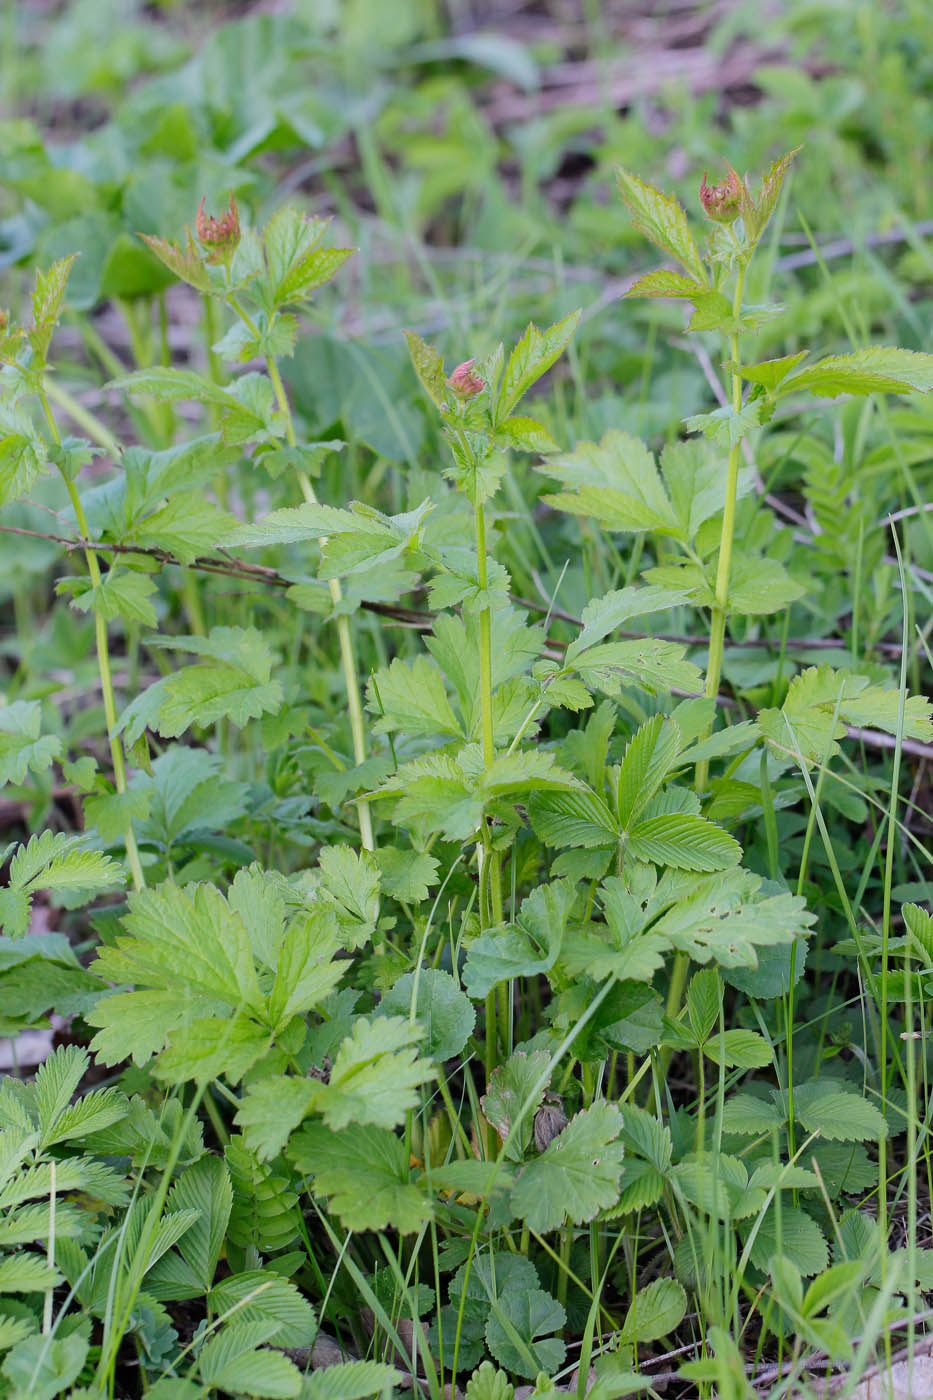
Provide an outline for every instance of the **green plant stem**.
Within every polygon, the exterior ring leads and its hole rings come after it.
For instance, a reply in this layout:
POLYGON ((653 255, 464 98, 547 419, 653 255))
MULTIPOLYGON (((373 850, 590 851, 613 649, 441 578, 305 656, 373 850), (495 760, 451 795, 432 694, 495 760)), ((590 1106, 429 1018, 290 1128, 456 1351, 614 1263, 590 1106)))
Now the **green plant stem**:
MULTIPOLYGON (((115 696, 109 652, 106 622, 100 612, 95 612, 95 635, 98 666, 116 791, 121 795, 127 791, 126 767, 121 738, 116 732, 117 717, 115 696)), ((124 840, 132 879, 136 891, 145 887, 145 880, 131 820, 128 817, 124 831, 124 840)), ((75 482, 62 473, 82 540, 90 539, 89 525, 75 482)), ((92 586, 98 588, 102 580, 96 552, 89 545, 83 550, 92 586)), ((44 414, 53 440, 57 445, 61 444, 60 434, 44 388, 39 395, 44 414)))
MULTIPOLYGON (((488 603, 485 599, 479 614, 479 651, 480 671, 481 739, 484 766, 489 769, 495 756, 492 697, 492 665, 491 614, 488 603)), ((481 888, 488 896, 480 902, 481 922, 498 927, 504 920, 499 853, 493 850, 489 828, 484 815, 481 836, 481 888)), ((496 992, 493 988, 487 995, 485 1005, 485 1062, 487 1085, 498 1064, 498 1042, 499 1034, 496 992)), ((477 581, 484 596, 488 590, 488 566, 484 506, 480 501, 474 505, 475 533, 477 556, 477 581)), ((491 1126, 489 1130, 490 1156, 498 1150, 498 1138, 491 1126)))
MULTIPOLYGON (((336 620, 347 699, 355 761, 358 766, 365 761, 367 755, 365 722, 357 673, 355 653, 349 619, 345 614, 338 613, 336 620)), ((287 440, 290 446, 297 447, 297 438, 290 406, 278 366, 272 357, 267 357, 266 363, 277 401, 285 419, 287 440)), ((361 842, 365 850, 373 851, 375 845, 369 803, 360 797, 356 803, 360 827, 361 842)), ((317 497, 307 472, 298 471, 299 485, 306 502, 317 505, 317 497)), ((336 609, 342 600, 342 589, 338 579, 328 580, 331 597, 336 609)), ((326 545, 326 537, 322 537, 321 546, 326 545)), ((242 317, 244 313, 234 304, 242 317)))
MULTIPOLYGON (((486 601, 479 614, 479 645, 482 754, 485 768, 489 768, 495 757, 492 689, 491 610, 486 601)), ((504 909, 502 896, 500 858, 488 839, 487 828, 487 855, 489 866, 490 916, 493 926, 504 922, 504 909)), ((477 579, 479 587, 484 595, 488 593, 488 565, 484 506, 480 502, 474 507, 477 556, 477 579)))
MULTIPOLYGON (((706 697, 715 701, 721 680, 732 553, 734 538, 738 480, 741 457, 741 438, 731 446, 728 460, 726 489, 718 561, 714 603, 712 608, 709 651, 705 691, 706 697)), ((746 267, 745 262, 739 262, 732 306, 733 321, 737 322, 741 313, 746 267)), ((731 407, 734 414, 740 414, 742 406, 742 377, 734 367, 731 373, 731 407)), ((730 363, 737 367, 740 362, 738 330, 734 328, 728 339, 730 363)), ((700 794, 705 789, 708 777, 708 761, 701 761, 696 768, 696 789, 700 794)))
MULTIPOLYGON (((738 480, 741 457, 741 440, 734 443, 729 453, 726 488, 717 571, 714 603, 711 612, 710 640, 705 690, 706 697, 714 701, 718 694, 722 671, 732 552, 734 538, 738 480)), ((672 971, 666 1010, 672 1020, 679 1013, 689 966, 689 956, 682 952, 677 954, 672 971)), ((747 263, 739 261, 732 307, 733 323, 737 322, 741 312, 747 263)), ((742 378, 734 367, 731 376, 731 409, 736 414, 740 413, 742 405, 742 378)), ((707 786, 709 767, 708 761, 704 760, 696 764, 695 785, 697 793, 702 795, 707 786)), ((736 367, 740 363, 738 330, 734 328, 728 339, 730 363, 736 367)), ((670 1060, 671 1052, 668 1047, 662 1054, 665 1069, 670 1060)))

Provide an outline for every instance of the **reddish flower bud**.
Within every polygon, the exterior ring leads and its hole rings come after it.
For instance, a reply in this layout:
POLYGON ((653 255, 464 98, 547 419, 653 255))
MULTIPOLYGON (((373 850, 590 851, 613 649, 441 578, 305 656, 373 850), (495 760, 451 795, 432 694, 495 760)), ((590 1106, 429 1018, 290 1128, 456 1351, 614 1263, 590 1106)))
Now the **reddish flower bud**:
POLYGON ((207 251, 207 262, 212 264, 227 263, 240 242, 240 225, 238 209, 232 192, 230 192, 228 209, 219 217, 205 214, 206 198, 202 198, 197 214, 196 229, 198 240, 207 251))
POLYGON ((747 192, 744 182, 727 162, 728 178, 719 185, 708 186, 705 171, 698 194, 706 214, 715 223, 732 224, 740 214, 747 192))
POLYGON ((452 372, 446 381, 448 386, 458 398, 466 400, 476 397, 486 386, 484 380, 471 368, 475 363, 475 359, 471 359, 457 366, 452 372))

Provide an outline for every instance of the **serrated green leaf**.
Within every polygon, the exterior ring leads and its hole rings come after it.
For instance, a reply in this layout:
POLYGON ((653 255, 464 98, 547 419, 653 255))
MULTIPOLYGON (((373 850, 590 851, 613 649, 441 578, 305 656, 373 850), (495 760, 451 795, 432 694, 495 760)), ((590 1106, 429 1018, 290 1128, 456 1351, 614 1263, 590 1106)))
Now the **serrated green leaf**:
POLYGON ((204 1292, 210 1288, 224 1244, 232 1206, 233 1195, 228 1169, 219 1157, 206 1156, 185 1169, 172 1185, 166 1204, 167 1211, 197 1210, 199 1217, 178 1241, 178 1251, 193 1272, 204 1292))
POLYGON ((874 346, 848 354, 828 357, 783 379, 778 388, 779 397, 805 390, 817 395, 833 397, 840 394, 848 394, 929 392, 933 387, 933 355, 894 347, 874 346))
MULTIPOLYGON (((829 1254, 825 1238, 818 1224, 804 1210, 781 1201, 772 1205, 761 1222, 749 1255, 750 1263, 766 1272, 771 1258, 780 1253, 792 1262, 803 1277, 811 1277, 824 1271, 829 1263, 829 1254)), ((747 1240, 752 1230, 747 1225, 742 1231, 747 1240)))
POLYGON ((692 881, 691 886, 652 926, 652 933, 665 939, 703 964, 712 958, 723 967, 754 967, 756 962, 755 946, 789 943, 815 923, 815 916, 807 910, 803 899, 789 894, 761 896, 759 878, 742 869, 723 870, 714 877, 692 881))
POLYGON ((584 609, 581 617, 582 627, 580 633, 568 647, 565 654, 566 663, 571 662, 616 629, 634 617, 642 617, 674 607, 683 602, 686 596, 683 592, 653 587, 627 587, 590 600, 584 609))
POLYGON ((578 1113, 540 1156, 527 1164, 520 1174, 513 1190, 512 1203, 520 1218, 533 1230, 543 1233, 557 1228, 569 1219, 574 1224, 582 1224, 616 1203, 621 1175, 623 1144, 618 1140, 623 1117, 614 1106, 604 1102, 578 1113))
POLYGON ((212 283, 208 268, 205 265, 203 255, 195 245, 189 232, 187 236, 185 248, 158 237, 142 234, 140 236, 156 257, 180 279, 202 292, 211 292, 212 283))
POLYGON ((629 854, 637 860, 684 869, 705 872, 726 869, 737 864, 741 857, 741 846, 721 828, 703 818, 688 813, 650 818, 636 822, 627 835, 626 848, 629 854))
POLYGON ((148 626, 156 626, 157 616, 151 599, 157 588, 155 581, 146 574, 124 571, 116 573, 111 569, 96 586, 88 587, 74 597, 72 606, 83 612, 92 611, 109 623, 120 617, 127 621, 140 622, 148 626))
POLYGON ((619 836, 619 826, 602 797, 590 791, 534 795, 529 803, 529 818, 532 828, 539 839, 547 845, 597 848, 615 845, 619 836))
POLYGON ((686 648, 680 644, 649 638, 607 643, 591 647, 574 661, 573 668, 587 686, 611 696, 617 696, 623 686, 635 684, 651 694, 660 694, 674 689, 693 694, 702 691, 701 672, 695 664, 684 659, 686 648))
POLYGON ((492 930, 480 936, 470 947, 464 970, 464 982, 470 997, 483 998, 499 982, 519 977, 531 977, 550 970, 557 959, 569 915, 576 897, 575 885, 569 881, 555 881, 538 887, 526 897, 515 921, 502 930, 492 930))
POLYGON ((277 1400, 288 1400, 301 1394, 302 1377, 295 1364, 280 1352, 266 1348, 258 1349, 255 1344, 269 1339, 271 1326, 274 1335, 274 1324, 263 1322, 228 1324, 207 1342, 199 1356, 199 1370, 202 1381, 207 1385, 218 1390, 277 1400))
POLYGON ((315 1080, 273 1076, 248 1085, 235 1119, 242 1131, 245 1144, 261 1160, 273 1159, 281 1153, 291 1134, 302 1122, 318 1094, 319 1085, 315 1080))
POLYGON ((62 746, 59 737, 51 735, 41 736, 41 704, 37 701, 15 701, 0 708, 0 783, 24 783, 27 771, 38 773, 46 771, 61 754, 62 746))
POLYGON ((546 504, 571 513, 595 518, 608 529, 635 533, 647 531, 681 539, 682 528, 665 490, 652 455, 641 440, 611 428, 598 443, 582 442, 570 453, 550 457, 540 470, 560 481, 567 488, 564 492, 542 497, 546 504))
POLYGON ((250 1068, 267 1053, 271 1044, 271 1032, 242 1013, 230 1018, 204 1017, 170 1032, 167 1048, 158 1057, 154 1071, 157 1077, 172 1083, 180 1083, 190 1080, 205 1083, 223 1076, 231 1083, 237 1083, 250 1068))
MULTIPOLYGON (((809 760, 824 760, 839 754, 838 740, 844 736, 847 725, 875 727, 896 734, 902 698, 897 690, 873 683, 866 677, 822 663, 819 667, 809 667, 793 678, 781 710, 765 709, 759 713, 759 724, 764 735, 778 752, 800 754, 809 760)), ((927 742, 933 737, 932 708, 925 696, 907 696, 904 700, 903 734, 927 742)))
POLYGON ((847 1141, 879 1140, 887 1135, 884 1115, 875 1105, 859 1095, 842 1089, 832 1082, 824 1083, 816 1082, 802 1084, 794 1090, 794 1115, 808 1132, 817 1132, 826 1140, 847 1141))
POLYGON ((402 1383, 402 1374, 392 1366, 374 1361, 356 1361, 340 1363, 316 1370, 305 1377, 301 1400, 366 1400, 371 1396, 382 1395, 402 1383))
POLYGON ((257 1270, 231 1275, 214 1286, 207 1297, 214 1314, 228 1314, 239 1323, 261 1322, 278 1324, 272 1338, 277 1346, 295 1348, 310 1345, 316 1332, 315 1311, 296 1286, 271 1269, 257 1270))
POLYGON ((280 681, 271 679, 273 656, 262 634, 255 628, 214 627, 208 637, 151 638, 150 645, 164 645, 197 652, 209 659, 198 665, 186 667, 162 677, 127 706, 118 719, 114 733, 126 733, 126 742, 133 744, 149 726, 165 737, 177 737, 193 724, 209 726, 225 718, 239 728, 268 711, 276 710, 284 698, 280 681))
POLYGON ((513 1290, 502 1293, 493 1306, 486 1325, 486 1340, 490 1351, 499 1362, 510 1370, 530 1378, 541 1372, 549 1374, 560 1368, 566 1355, 566 1345, 558 1338, 547 1335, 562 1328, 566 1319, 565 1309, 550 1295, 537 1287, 526 1290, 513 1290))
POLYGON ((432 1066, 419 1058, 414 1043, 422 1038, 421 1028, 402 1017, 377 1016, 370 1020, 359 1018, 336 1052, 328 1083, 320 1088, 316 1102, 327 1126, 336 1131, 350 1123, 368 1124, 387 1129, 397 1126, 417 1101, 417 1087, 435 1074, 432 1066))
POLYGON ((755 200, 747 192, 743 198, 741 211, 747 237, 751 244, 757 244, 773 213, 788 170, 793 160, 802 148, 798 146, 773 162, 763 177, 761 188, 755 200))
POLYGON ((445 382, 443 360, 439 351, 413 331, 405 331, 406 338, 413 367, 427 393, 438 408, 443 408, 449 398, 445 382))
POLYGON ((197 558, 212 551, 217 545, 236 525, 236 517, 200 493, 193 491, 181 491, 139 522, 134 531, 134 539, 141 547, 160 549, 172 554, 184 564, 190 564, 197 558))
POLYGON ((675 200, 619 166, 616 171, 620 192, 631 213, 635 227, 663 251, 672 256, 683 266, 693 279, 704 287, 708 287, 708 278, 700 253, 683 209, 675 200))
POLYGON ((61 1279, 59 1272, 36 1255, 19 1252, 0 1259, 0 1294, 39 1292, 57 1286, 61 1279))
POLYGON ((505 423, 525 393, 557 360, 572 337, 580 318, 580 311, 575 311, 542 333, 531 323, 509 357, 499 386, 495 410, 495 422, 497 427, 505 423))
POLYGON ((734 1028, 725 1032, 721 1037, 714 1033, 703 1046, 704 1052, 715 1064, 724 1063, 727 1068, 741 1068, 746 1069, 771 1065, 774 1058, 773 1052, 767 1041, 758 1033, 741 1028, 734 1028))
POLYGON ((707 284, 668 269, 659 269, 642 276, 624 292, 625 297, 672 298, 694 301, 708 293, 709 289, 707 284))
POLYGON ((616 786, 616 799, 618 819, 622 828, 628 828, 652 799, 674 764, 681 747, 681 733, 675 722, 657 714, 640 727, 629 742, 618 775, 616 786))
POLYGON ((339 1133, 331 1132, 323 1123, 313 1122, 304 1124, 289 1143, 288 1155, 300 1171, 313 1174, 315 1194, 326 1198, 346 1229, 361 1230, 394 1228, 404 1235, 416 1231, 432 1215, 432 1203, 409 1179, 409 1171, 404 1142, 393 1133, 376 1127, 351 1124, 339 1133))
POLYGON ((455 716, 448 700, 441 671, 428 657, 418 656, 410 664, 396 657, 390 665, 379 670, 371 679, 368 690, 368 708, 379 717, 372 728, 377 733, 388 733, 398 729, 411 736, 447 735, 464 738, 462 727, 455 716))
POLYGON ((667 1336, 679 1326, 686 1312, 687 1302, 686 1294, 681 1284, 672 1278, 659 1278, 637 1292, 628 1308, 618 1339, 619 1345, 638 1346, 667 1336))
POLYGON ((382 998, 378 1013, 406 1017, 412 1013, 425 1034, 421 1048, 425 1056, 440 1061, 446 1061, 460 1054, 472 1033, 475 1022, 475 1009, 448 972, 424 966, 416 973, 405 973, 382 998))

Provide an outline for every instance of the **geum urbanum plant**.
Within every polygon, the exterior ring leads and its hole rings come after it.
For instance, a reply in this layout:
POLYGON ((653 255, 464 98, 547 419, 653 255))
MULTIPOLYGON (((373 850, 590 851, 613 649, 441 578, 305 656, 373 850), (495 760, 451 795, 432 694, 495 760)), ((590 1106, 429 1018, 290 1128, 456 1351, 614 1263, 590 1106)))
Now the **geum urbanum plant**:
MULTIPOLYGON (((544 1099, 558 1056, 580 1063, 584 1119, 594 1108, 605 1061, 677 1048, 699 1051, 701 1094, 694 1141, 705 1150, 703 1058, 725 1067, 777 1066, 774 1048, 756 1031, 722 1029, 722 985, 717 973, 699 973, 683 1006, 689 962, 714 963, 733 987, 761 999, 787 996, 787 1060, 792 1049, 793 985, 804 969, 801 941, 816 921, 798 893, 741 866, 741 848, 721 823, 735 825, 767 795, 772 773, 827 764, 849 724, 929 739, 929 703, 875 678, 821 665, 793 679, 781 709, 714 731, 726 630, 733 617, 761 618, 802 598, 806 587, 767 552, 776 530, 769 512, 758 507, 755 527, 736 545, 738 513, 754 477, 741 471, 742 453, 782 400, 794 396, 923 391, 933 382, 931 356, 880 347, 803 364, 804 352, 759 364, 742 364, 741 340, 780 309, 744 306, 746 270, 775 208, 790 156, 769 170, 756 197, 731 173, 724 192, 704 188, 704 205, 716 216, 706 258, 677 203, 628 174, 619 180, 639 224, 684 270, 647 274, 630 293, 681 298, 694 304, 691 327, 724 334, 731 396, 725 407, 687 422, 696 436, 665 449, 660 472, 646 446, 622 432, 559 454, 534 420, 514 421, 515 385, 525 385, 528 364, 544 369, 567 329, 530 330, 507 361, 501 350, 446 374, 437 352, 410 335, 414 365, 440 416, 454 462, 448 474, 473 508, 475 555, 431 546, 428 523, 413 540, 406 518, 380 518, 360 506, 328 523, 327 568, 339 569, 341 550, 358 562, 369 528, 389 547, 406 548, 412 569, 429 570, 436 615, 426 655, 378 670, 368 692, 379 730, 391 733, 398 766, 372 797, 392 800, 391 818, 422 846, 467 843, 476 852, 479 882, 476 926, 465 926, 463 982, 469 996, 486 1002, 486 1119, 510 1144, 544 1099), (507 447, 547 451, 542 470, 564 488, 549 504, 597 520, 610 530, 647 534, 656 542, 658 561, 645 571, 646 587, 620 589, 587 604, 579 631, 558 659, 508 595, 505 574, 488 555, 487 529, 507 447), (675 642, 606 640, 630 619, 686 603, 710 610, 710 643, 706 682, 675 642), (660 696, 660 711, 638 726, 615 763, 611 752, 623 687, 660 696), (515 1055, 516 993, 544 976, 552 987, 542 1026, 520 1020, 530 1038, 515 1055), (548 711, 592 707, 594 691, 610 697, 554 751, 540 740, 548 711), (523 883, 539 879, 541 854, 528 840, 525 816, 543 848, 556 848, 548 882, 519 901, 523 883), (508 1115, 493 1106, 501 1074, 507 1074, 508 1115), (511 917, 505 918, 503 859, 512 893, 511 917), (729 759, 727 776, 710 780, 710 764, 729 759), (695 696, 676 704, 665 698, 673 689, 695 696)), ((885 1119, 849 1086, 829 1074, 780 1099, 767 1121, 792 1159, 799 1131, 882 1141, 885 1119)), ((819 1189, 816 1176, 765 1170, 752 1187, 748 1164, 729 1158, 722 1169, 733 1183, 717 1206, 731 1222, 766 1211, 743 1244, 743 1267, 765 1267, 779 1232, 776 1199, 783 1190, 819 1189)), ((618 1213, 644 1208, 675 1180, 677 1209, 709 1215, 711 1202, 682 1143, 679 1162, 654 1150, 632 1166, 633 1184, 650 1164, 655 1187, 622 1195, 618 1213)), ((599 1202, 576 1200, 568 1179, 534 1211, 521 1193, 544 1149, 523 1166, 511 1205, 532 1229, 588 1220, 618 1190, 613 1171, 599 1202)), ((824 1267, 827 1244, 813 1214, 795 1205, 800 1248, 788 1227, 784 1250, 804 1275, 824 1267)), ((239 543, 257 544, 299 525, 302 508, 248 528, 239 543)), ((637 1071, 629 1060, 630 1095, 652 1061, 637 1071)), ((607 1119, 603 1146, 621 1141, 607 1119)), ((681 1258, 685 1276, 697 1280, 697 1266, 681 1258)))
MULTIPOLYGON (((34 889, 66 889, 78 899, 121 882, 122 870, 98 845, 125 846, 137 886, 91 969, 98 983, 83 1005, 103 1065, 134 1059, 171 1098, 193 1083, 167 1145, 139 1106, 84 1140, 88 1149, 161 1170, 131 1229, 105 1236, 116 1266, 62 1249, 59 1263, 90 1314, 107 1322, 96 1380, 111 1387, 123 1332, 158 1333, 160 1297, 203 1298, 212 1324, 285 1275, 327 1292, 316 1271, 317 1245, 392 1227, 406 1238, 397 1252, 374 1240, 372 1258, 395 1264, 414 1317, 438 1304, 429 1345, 414 1327, 419 1364, 433 1382, 489 1353, 524 1377, 561 1366, 569 1282, 623 1349, 677 1327, 687 1303, 680 1283, 665 1278, 636 1293, 624 1320, 600 1296, 617 1252, 638 1236, 641 1211, 658 1209, 672 1232, 676 1270, 725 1321, 741 1290, 756 1308, 773 1257, 775 1290, 805 1317, 794 1279, 822 1272, 829 1254, 816 1203, 845 1189, 850 1167, 819 1157, 822 1179, 796 1160, 812 1133, 846 1141, 849 1162, 886 1132, 885 1116, 844 1081, 827 1073, 793 1091, 772 1038, 742 1027, 725 1030, 725 984, 760 1001, 785 996, 790 1059, 793 987, 816 916, 781 880, 744 868, 735 829, 782 768, 825 766, 849 723, 929 738, 927 704, 871 677, 813 667, 793 680, 781 709, 716 730, 724 637, 733 616, 762 617, 802 596, 803 586, 765 554, 774 529, 767 511, 737 549, 733 546, 744 498, 740 451, 790 389, 830 394, 929 387, 932 357, 885 349, 801 364, 741 365, 741 341, 763 313, 743 306, 744 272, 777 201, 786 164, 778 162, 755 200, 736 176, 729 198, 705 194, 719 215, 737 203, 742 223, 717 224, 705 260, 680 206, 630 175, 621 178, 639 222, 684 269, 642 278, 639 290, 682 297, 727 337, 732 406, 688 425, 700 435, 665 449, 659 472, 646 446, 619 432, 564 454, 542 424, 515 411, 569 342, 575 317, 446 373, 439 353, 411 334, 412 359, 450 450, 449 480, 399 514, 318 503, 310 480, 330 445, 300 440, 278 365, 299 331, 291 312, 347 255, 323 248, 320 224, 284 210, 261 232, 240 228, 233 205, 220 220, 199 219, 199 243, 154 248, 180 277, 229 307, 235 322, 218 349, 234 363, 267 362, 226 385, 188 370, 149 367, 121 381, 131 393, 206 404, 215 430, 180 446, 112 452, 119 474, 81 499, 76 479, 90 449, 33 422, 68 269, 63 263, 37 282, 34 327, 4 340, 6 500, 26 492, 45 465, 62 461, 90 574, 67 590, 95 615, 102 683, 110 675, 108 624, 155 626, 159 562, 191 562, 217 549, 318 545, 319 578, 296 580, 295 602, 326 589, 338 624, 353 757, 321 805, 356 804, 360 829, 326 828, 353 843, 320 846, 315 864, 292 875, 250 864, 229 883, 176 884, 172 858, 201 812, 242 811, 203 747, 169 745, 147 772, 146 731, 163 740, 281 714, 287 701, 270 643, 256 626, 147 639, 200 659, 160 678, 106 724, 123 762, 123 779, 70 768, 86 784, 86 837, 46 832, 15 853, 1 911, 8 933, 24 934, 34 889), (552 637, 514 599, 493 542, 500 487, 513 450, 543 455, 542 471, 563 488, 550 504, 656 541, 646 581, 590 600, 572 634, 552 637), (423 652, 378 668, 365 691, 373 728, 366 744, 350 616, 377 577, 384 596, 402 597, 424 578, 435 617, 423 652), (297 474, 304 502, 242 525, 202 491, 251 446, 253 467, 297 474), (627 623, 689 604, 711 612, 707 679, 675 641, 613 638, 627 623), (695 1055, 700 1094, 686 1125, 659 1068, 674 1047, 695 1055), (421 1266, 441 1230, 449 1237, 447 1303, 418 1304, 421 1266), (225 1144, 224 1160, 203 1157, 190 1129, 202 1102, 225 1144), (779 1084, 732 1096, 724 1072, 772 1065, 779 1084), (725 1305, 708 1285, 711 1259, 725 1260, 735 1296, 725 1305), (572 1252, 578 1226, 589 1225, 592 1276, 582 1281, 572 1252), (705 1062, 715 1065, 724 1105, 709 1133, 705 1062), (217 1240, 228 1230, 229 1289, 216 1294, 217 1240), (122 746, 131 745, 141 770, 129 781, 122 746), (458 891, 442 921, 443 884, 458 891), (561 711, 589 716, 569 732, 561 711)), ((170 1355, 171 1381, 225 1389, 226 1366, 288 1336, 280 1316, 218 1348, 170 1355)), ((42 770, 61 755, 28 707, 15 718, 16 763, 42 770)), ((301 1383, 280 1367, 278 1394, 301 1383)))

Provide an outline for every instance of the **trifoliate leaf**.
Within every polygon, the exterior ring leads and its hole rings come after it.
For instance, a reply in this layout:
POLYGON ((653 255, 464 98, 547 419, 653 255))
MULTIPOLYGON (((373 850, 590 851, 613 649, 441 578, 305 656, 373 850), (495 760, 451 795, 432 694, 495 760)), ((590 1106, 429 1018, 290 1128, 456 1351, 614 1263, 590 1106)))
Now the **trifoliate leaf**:
POLYGON ((652 933, 666 939, 701 963, 713 959, 724 967, 756 965, 755 945, 789 943, 815 923, 815 916, 807 910, 803 899, 789 894, 762 897, 760 893, 761 879, 743 870, 730 870, 694 883, 691 892, 678 900, 652 925, 652 933))
MULTIPOLYGON (((892 734, 897 732, 901 697, 896 689, 873 683, 866 677, 825 664, 808 668, 793 679, 781 710, 765 709, 758 714, 761 730, 777 752, 819 761, 835 756, 839 752, 838 741, 845 735, 847 725, 878 728, 892 734)), ((903 733, 907 737, 929 742, 933 737, 930 702, 923 696, 909 696, 904 699, 903 733)))
POLYGON ((148 727, 167 737, 177 737, 193 724, 207 726, 225 718, 238 727, 268 711, 278 709, 283 697, 280 681, 271 679, 273 656, 262 634, 254 628, 214 627, 208 637, 152 638, 149 645, 160 644, 199 653, 209 659, 197 665, 184 667, 161 678, 129 704, 118 719, 114 733, 126 733, 126 743, 134 743, 148 727))
POLYGON ((435 1074, 433 1066, 419 1058, 414 1043, 422 1039, 422 1029, 402 1017, 378 1016, 370 1020, 361 1017, 354 1024, 351 1034, 342 1041, 335 1055, 328 1083, 320 1088, 316 1104, 329 1128, 338 1130, 349 1123, 370 1124, 384 1128, 394 1128, 417 1103, 417 1087, 435 1074))

